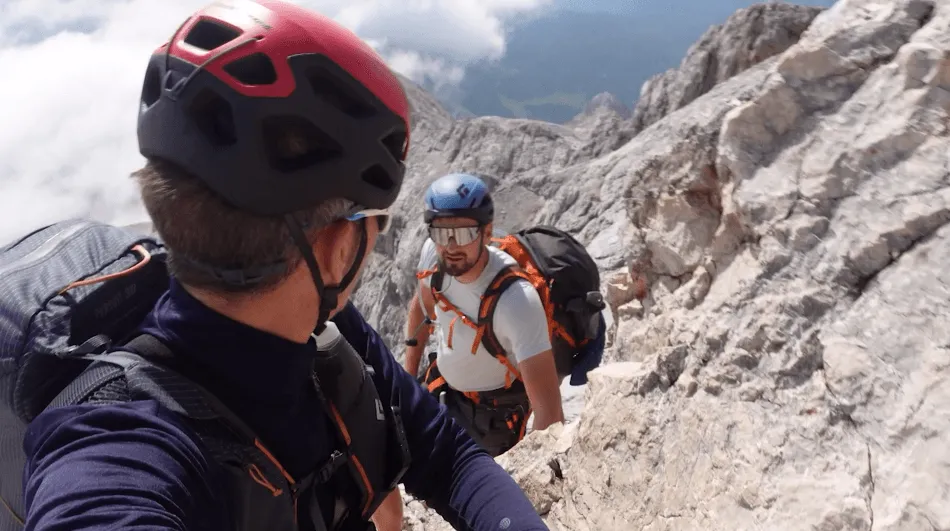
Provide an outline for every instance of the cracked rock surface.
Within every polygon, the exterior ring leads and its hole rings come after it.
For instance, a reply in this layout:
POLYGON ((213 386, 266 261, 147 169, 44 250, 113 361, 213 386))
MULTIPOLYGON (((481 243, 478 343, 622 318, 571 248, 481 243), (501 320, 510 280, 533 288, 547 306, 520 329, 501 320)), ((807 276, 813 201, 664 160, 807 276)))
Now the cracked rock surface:
MULTIPOLYGON (((842 0, 816 17, 795 45, 725 80, 635 135, 618 120, 612 134, 632 136, 615 148, 567 127, 520 120, 479 119, 457 123, 432 108, 417 124, 416 138, 426 147, 413 161, 415 174, 400 201, 419 218, 421 190, 443 170, 483 170, 496 177, 505 223, 549 222, 569 230, 585 243, 598 261, 614 321, 604 365, 592 373, 576 421, 532 434, 499 461, 514 475, 553 530, 950 530, 950 218, 950 0, 842 0)), ((387 304, 404 304, 413 283, 409 270, 421 244, 422 224, 409 217, 399 242, 385 242, 373 259, 391 258, 366 276, 356 303, 388 332, 392 346, 402 337, 402 310, 387 310, 387 304)), ((411 501, 406 529, 446 529, 438 516, 411 501)))

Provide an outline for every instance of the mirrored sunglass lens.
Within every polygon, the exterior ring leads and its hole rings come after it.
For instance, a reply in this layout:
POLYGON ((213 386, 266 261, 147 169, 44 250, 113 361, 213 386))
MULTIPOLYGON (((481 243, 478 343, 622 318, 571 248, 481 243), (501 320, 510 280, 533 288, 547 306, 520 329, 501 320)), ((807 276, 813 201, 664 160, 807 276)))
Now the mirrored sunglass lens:
POLYGON ((458 245, 462 246, 467 245, 475 240, 476 238, 478 227, 461 227, 456 229, 455 236, 458 245))
POLYGON ((456 244, 460 246, 464 246, 474 241, 477 235, 478 227, 443 228, 431 227, 429 232, 431 237, 435 243, 441 246, 449 246, 450 240, 454 238, 456 244))
POLYGON ((437 244, 441 246, 446 246, 451 235, 448 229, 444 229, 432 227, 429 230, 430 238, 437 244))

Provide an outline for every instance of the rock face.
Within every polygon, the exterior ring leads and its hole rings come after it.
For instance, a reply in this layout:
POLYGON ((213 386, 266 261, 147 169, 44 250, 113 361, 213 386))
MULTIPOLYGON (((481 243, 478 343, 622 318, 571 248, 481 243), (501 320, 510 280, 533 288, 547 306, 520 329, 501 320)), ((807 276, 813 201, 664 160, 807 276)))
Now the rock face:
POLYGON ((759 63, 784 51, 796 42, 815 17, 823 9, 782 3, 761 3, 740 10, 721 25, 711 27, 688 51, 679 68, 654 76, 645 83, 634 111, 634 128, 640 131, 670 113, 686 105, 708 91, 715 85, 759 63))
MULTIPOLYGON (((421 244, 420 191, 441 172, 456 168, 494 174, 506 225, 548 221, 573 232, 597 258, 615 322, 606 364, 592 373, 579 421, 533 433, 499 461, 516 477, 553 530, 724 530, 747 529, 908 530, 950 529, 950 383, 950 163, 950 0, 843 0, 816 17, 796 45, 726 80, 610 151, 569 128, 518 120, 479 119, 455 123, 438 113, 418 118, 412 178, 400 201, 411 216, 398 236, 377 254, 390 258, 364 281, 388 287, 383 296, 361 287, 357 305, 396 338, 401 338, 402 310, 387 309, 388 303, 404 304, 413 283, 411 267, 421 244)), ((408 529, 443 529, 438 517, 412 501, 407 518, 408 529)))

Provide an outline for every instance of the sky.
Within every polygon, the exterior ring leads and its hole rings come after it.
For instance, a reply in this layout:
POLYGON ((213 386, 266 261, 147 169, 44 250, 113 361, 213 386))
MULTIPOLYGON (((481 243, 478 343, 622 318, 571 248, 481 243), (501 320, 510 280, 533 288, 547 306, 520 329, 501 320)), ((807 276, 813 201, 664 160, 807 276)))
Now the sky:
MULTIPOLYGON (((0 246, 37 227, 69 217, 82 216, 120 224, 144 221, 146 217, 129 174, 143 164, 136 145, 135 124, 142 79, 149 54, 168 39, 189 14, 207 4, 205 0, 0 0, 0 223, 0 246)), ((546 7, 551 0, 294 0, 338 20, 380 51, 392 68, 415 80, 424 75, 447 84, 459 81, 467 62, 483 58, 499 58, 504 52, 506 23, 519 16, 546 7)))

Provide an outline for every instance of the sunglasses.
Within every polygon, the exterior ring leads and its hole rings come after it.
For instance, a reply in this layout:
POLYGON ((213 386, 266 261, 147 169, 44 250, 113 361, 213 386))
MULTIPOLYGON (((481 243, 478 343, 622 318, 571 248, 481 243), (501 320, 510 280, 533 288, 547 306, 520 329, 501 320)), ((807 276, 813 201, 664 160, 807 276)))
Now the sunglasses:
POLYGON ((448 245, 453 238, 457 246, 464 246, 469 244, 476 240, 480 232, 480 226, 452 227, 433 227, 429 226, 429 237, 438 245, 443 247, 448 245))
POLYGON ((366 209, 353 214, 346 217, 347 220, 352 221, 358 221, 358 220, 372 217, 376 217, 379 225, 379 234, 382 235, 388 232, 393 222, 388 210, 384 209, 366 209))

